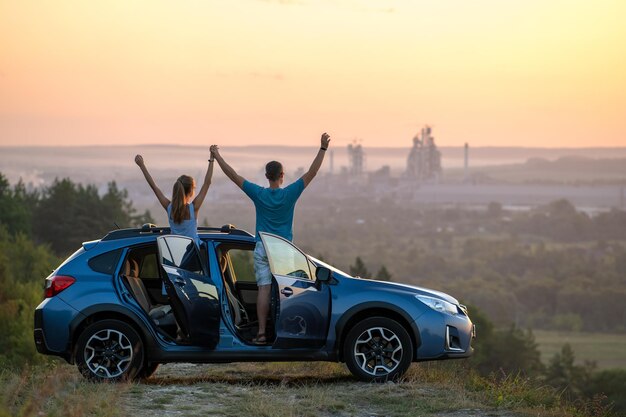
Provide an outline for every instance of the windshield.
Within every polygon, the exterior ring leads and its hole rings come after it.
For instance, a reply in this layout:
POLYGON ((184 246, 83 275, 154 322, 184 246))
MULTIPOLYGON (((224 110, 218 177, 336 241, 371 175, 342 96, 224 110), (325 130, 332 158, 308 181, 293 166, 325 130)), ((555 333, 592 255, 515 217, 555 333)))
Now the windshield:
POLYGON ((320 260, 309 255, 307 255, 312 262, 319 266, 322 266, 327 268, 334 272, 336 272, 340 274, 348 277, 352 277, 351 275, 343 271, 339 270, 339 269, 328 264, 320 260))

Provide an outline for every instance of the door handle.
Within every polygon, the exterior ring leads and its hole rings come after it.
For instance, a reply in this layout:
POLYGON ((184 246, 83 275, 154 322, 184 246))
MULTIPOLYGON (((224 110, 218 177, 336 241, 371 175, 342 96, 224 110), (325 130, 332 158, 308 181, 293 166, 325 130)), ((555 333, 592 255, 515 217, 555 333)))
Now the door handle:
POLYGON ((176 278, 175 277, 174 282, 177 284, 181 286, 185 285, 185 283, 184 279, 180 278, 176 278))
POLYGON ((285 297, 288 297, 292 295, 293 294, 293 290, 291 288, 287 287, 285 289, 284 287, 281 291, 280 290, 281 294, 285 295, 285 297))

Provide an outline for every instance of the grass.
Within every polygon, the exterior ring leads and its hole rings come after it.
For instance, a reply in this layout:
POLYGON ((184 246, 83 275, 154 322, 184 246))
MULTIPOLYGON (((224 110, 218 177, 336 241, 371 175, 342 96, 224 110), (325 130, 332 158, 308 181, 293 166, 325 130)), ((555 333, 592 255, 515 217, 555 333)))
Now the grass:
MULTIPOLYGON (((464 362, 433 362, 412 365, 402 381, 379 384, 357 382, 342 364, 330 363, 244 363, 212 365, 177 364, 163 365, 153 378, 140 382, 112 384, 87 382, 71 365, 58 365, 48 369, 28 368, 20 372, 3 371, 0 375, 0 417, 11 416, 116 417, 120 416, 151 417, 158 415, 243 417, 314 417, 383 416, 390 417, 435 415, 440 416, 469 417, 479 415, 501 416, 582 417, 581 413, 568 406, 564 406, 558 393, 548 387, 541 387, 524 378, 512 376, 505 378, 482 378, 464 367, 464 362)), ((593 415, 600 417, 606 414, 601 410, 593 415)))
POLYGON ((118 395, 126 389, 127 385, 123 384, 99 384, 87 382, 77 371, 75 367, 55 363, 48 367, 26 368, 20 371, 3 370, 0 374, 0 417, 11 416, 29 417, 33 416, 70 417, 92 416, 97 417, 114 417, 125 416, 116 405, 118 395))
POLYGON ((412 365, 402 381, 396 383, 374 384, 358 382, 349 373, 343 365, 331 363, 239 363, 220 365, 203 365, 179 364, 163 366, 154 377, 127 390, 123 402, 126 413, 138 417, 151 415, 157 402, 162 413, 177 413, 184 416, 211 415, 234 417, 257 416, 261 417, 374 416, 400 417, 410 415, 437 415, 463 417, 475 415, 564 417, 576 415, 573 409, 562 406, 559 394, 546 387, 538 387, 526 379, 518 377, 485 379, 464 368, 462 363, 428 363, 412 365), (175 396, 174 402, 154 400, 175 396))
POLYGON ((540 349, 542 361, 547 364, 554 355, 560 352, 563 344, 569 343, 573 348, 577 364, 581 364, 587 360, 596 362, 599 370, 606 369, 626 369, 626 334, 591 333, 581 332, 567 332, 553 331, 533 330, 534 334, 540 349))

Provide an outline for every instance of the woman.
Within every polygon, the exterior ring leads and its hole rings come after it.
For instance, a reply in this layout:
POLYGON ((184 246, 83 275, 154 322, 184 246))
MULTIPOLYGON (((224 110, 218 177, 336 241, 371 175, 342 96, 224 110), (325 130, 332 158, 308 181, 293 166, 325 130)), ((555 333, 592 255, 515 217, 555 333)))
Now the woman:
POLYGON ((136 155, 135 162, 140 168, 147 182, 154 192, 159 202, 167 212, 171 233, 192 238, 199 245, 201 242, 198 236, 197 229, 197 216, 200 208, 205 198, 210 185, 213 171, 214 161, 213 156, 209 160, 209 165, 205 177, 204 182, 198 194, 194 199, 195 188, 196 188, 194 179, 190 176, 186 175, 181 175, 174 184, 173 188, 171 201, 163 194, 154 181, 148 171, 141 155, 136 155))

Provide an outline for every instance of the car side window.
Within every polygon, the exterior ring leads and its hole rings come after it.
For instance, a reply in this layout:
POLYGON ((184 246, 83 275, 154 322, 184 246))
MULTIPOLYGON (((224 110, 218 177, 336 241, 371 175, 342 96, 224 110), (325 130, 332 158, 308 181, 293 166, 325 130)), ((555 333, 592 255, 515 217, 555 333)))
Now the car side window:
POLYGON ((234 272, 237 282, 245 282, 254 283, 256 282, 254 268, 253 253, 253 249, 229 249, 228 253, 234 272))
POLYGON ((158 271, 157 255, 154 253, 150 253, 144 257, 141 266, 139 277, 143 279, 160 279, 158 271))
POLYGON ((121 253, 121 249, 117 249, 109 252, 106 252, 102 254, 89 259, 88 264, 92 270, 102 273, 107 274, 113 274, 119 260, 121 253))
MULTIPOLYGON (((201 261, 197 247, 192 239, 174 236, 169 236, 162 241, 166 244, 166 247, 161 246, 162 261, 163 265, 177 267, 195 273, 204 274, 201 261)), ((159 242, 160 246, 163 243, 159 242)))
POLYGON ((311 273, 309 266, 308 258, 289 242, 274 236, 267 235, 263 235, 263 241, 270 264, 271 272, 277 275, 290 276, 301 278, 311 279, 311 273))

